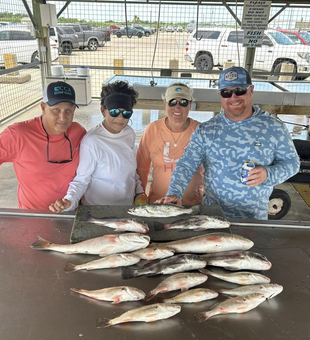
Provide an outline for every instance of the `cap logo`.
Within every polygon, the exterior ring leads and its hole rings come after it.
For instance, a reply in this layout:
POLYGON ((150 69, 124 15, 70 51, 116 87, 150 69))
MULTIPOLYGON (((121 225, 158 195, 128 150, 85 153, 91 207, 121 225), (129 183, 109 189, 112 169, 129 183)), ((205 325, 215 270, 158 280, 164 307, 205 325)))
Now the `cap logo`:
POLYGON ((176 88, 175 89, 176 92, 182 91, 182 88, 178 87, 176 88))
POLYGON ((65 94, 71 96, 72 96, 71 88, 67 86, 55 86, 54 89, 54 95, 65 94))
POLYGON ((238 73, 235 71, 230 71, 226 73, 224 78, 226 82, 227 81, 233 81, 237 79, 238 79, 238 73))

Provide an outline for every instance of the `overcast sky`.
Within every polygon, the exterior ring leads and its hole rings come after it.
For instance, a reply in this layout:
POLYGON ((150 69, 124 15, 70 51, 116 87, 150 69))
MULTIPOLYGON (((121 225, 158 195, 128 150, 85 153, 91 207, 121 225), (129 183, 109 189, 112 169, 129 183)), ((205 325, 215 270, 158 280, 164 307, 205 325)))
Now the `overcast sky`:
MULTIPOLYGON (((93 3, 89 2, 79 3, 72 1, 61 17, 77 18, 79 20, 107 21, 112 20, 116 22, 125 22, 124 7, 124 3, 119 4, 111 3, 93 3)), ((160 21, 166 23, 174 22, 175 24, 183 22, 190 22, 192 19, 196 21, 197 9, 196 4, 191 5, 161 5, 161 12, 160 21)), ((199 23, 234 24, 234 20, 224 6, 200 6, 199 15, 199 23)), ((310 9, 285 9, 269 27, 294 28, 296 21, 306 21, 310 22, 310 9)), ((127 13, 128 21, 131 22, 136 14, 141 20, 157 21, 159 5, 152 5, 141 2, 141 4, 127 4, 127 13)), ((0 11, 4 11, 16 13, 26 13, 23 4, 21 0, 1 0, 0 11)), ((49 1, 46 3, 54 3, 58 13, 66 2, 64 1, 49 1)), ((241 21, 243 9, 242 6, 238 6, 237 13, 238 17, 241 21)), ((280 8, 271 8, 271 18, 280 8)), ((30 8, 32 8, 32 0, 26 0, 30 8)), ((231 9, 236 13, 236 7, 231 5, 231 9)))

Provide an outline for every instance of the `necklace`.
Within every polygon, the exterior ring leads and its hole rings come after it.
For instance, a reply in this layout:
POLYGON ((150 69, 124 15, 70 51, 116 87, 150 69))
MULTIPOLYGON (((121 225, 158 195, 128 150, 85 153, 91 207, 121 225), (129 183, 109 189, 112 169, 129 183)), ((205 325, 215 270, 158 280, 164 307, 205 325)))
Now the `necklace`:
POLYGON ((181 136, 183 131, 181 132, 176 141, 171 131, 170 132, 172 137, 174 141, 174 147, 177 147, 177 143, 179 140, 181 136))

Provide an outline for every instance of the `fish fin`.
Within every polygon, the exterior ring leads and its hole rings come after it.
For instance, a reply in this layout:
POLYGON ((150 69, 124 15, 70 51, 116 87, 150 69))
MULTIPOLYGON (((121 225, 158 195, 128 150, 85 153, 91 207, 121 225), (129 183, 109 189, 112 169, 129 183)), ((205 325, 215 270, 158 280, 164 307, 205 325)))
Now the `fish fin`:
POLYGON ((188 290, 188 288, 181 288, 181 292, 184 292, 188 290))
POLYGON ((77 288, 70 288, 70 290, 77 293, 82 294, 83 289, 77 288))
POLYGON ((110 321, 110 319, 104 318, 101 318, 97 319, 97 328, 105 328, 111 326, 110 321))
POLYGON ((203 269, 199 269, 200 272, 204 274, 211 275, 212 277, 212 272, 211 272, 208 270, 204 268, 203 269))
POLYGON ((119 296, 110 304, 118 304, 122 302, 122 301, 119 296))
POLYGON ((64 254, 69 254, 67 255, 74 254, 79 254, 79 252, 77 251, 73 251, 67 250, 69 251, 64 252, 64 254))
POLYGON ((76 269, 76 265, 71 263, 68 263, 65 268, 66 269, 64 269, 66 273, 74 272, 79 270, 80 269, 76 269))
POLYGON ((127 267, 123 267, 122 270, 122 279, 127 279, 134 278, 140 275, 138 275, 138 270, 136 269, 131 268, 127 267))
POLYGON ((52 244, 52 243, 44 239, 39 236, 38 235, 38 240, 36 241, 32 244, 29 246, 33 249, 42 250, 48 250, 48 249, 52 244))
POLYGON ((191 207, 192 213, 193 214, 194 214, 198 215, 200 212, 200 205, 195 205, 191 207))
POLYGON ((151 291, 145 296, 144 301, 148 301, 152 299, 157 295, 152 292, 154 291, 151 291))
POLYGON ((104 257, 108 255, 106 254, 115 248, 115 246, 114 245, 111 245, 107 246, 99 250, 98 254, 100 255, 98 256, 104 257))
POLYGON ((207 312, 202 312, 198 313, 194 315, 196 319, 199 323, 203 322, 209 319, 212 315, 211 315, 207 312))
POLYGON ((166 229, 165 226, 165 224, 158 222, 155 221, 154 224, 154 230, 157 231, 161 231, 166 229))

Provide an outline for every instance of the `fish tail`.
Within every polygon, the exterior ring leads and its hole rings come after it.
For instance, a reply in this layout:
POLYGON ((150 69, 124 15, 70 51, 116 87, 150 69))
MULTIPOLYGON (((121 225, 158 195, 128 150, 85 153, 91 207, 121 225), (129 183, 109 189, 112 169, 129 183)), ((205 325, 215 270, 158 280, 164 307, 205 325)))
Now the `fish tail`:
POLYGON ((212 315, 210 312, 201 312, 199 313, 198 313, 194 315, 196 319, 199 323, 203 322, 209 319, 212 315))
POLYGON ((122 270, 122 279, 127 279, 134 278, 140 275, 138 275, 138 270, 136 269, 131 268, 127 267, 123 267, 122 270))
POLYGON ((154 230, 157 231, 161 231, 166 229, 165 226, 165 224, 158 222, 154 222, 154 230))
POLYGON ((192 214, 199 214, 200 210, 200 205, 195 205, 191 207, 192 211, 192 214))
POLYGON ((84 290, 79 288, 70 288, 71 291, 81 294, 83 294, 84 290))
POLYGON ((97 319, 97 328, 105 328, 111 326, 110 321, 110 319, 104 318, 101 318, 97 319))
POLYGON ((75 264, 70 263, 66 265, 65 269, 64 269, 66 273, 74 272, 80 270, 78 269, 77 269, 75 264))
POLYGON ((148 301, 152 299, 156 296, 156 292, 155 294, 153 290, 151 291, 145 296, 144 301, 148 301))
POLYGON ((39 236, 38 235, 38 240, 36 241, 32 244, 29 246, 33 249, 42 250, 47 250, 52 244, 52 243, 44 239, 39 236))

